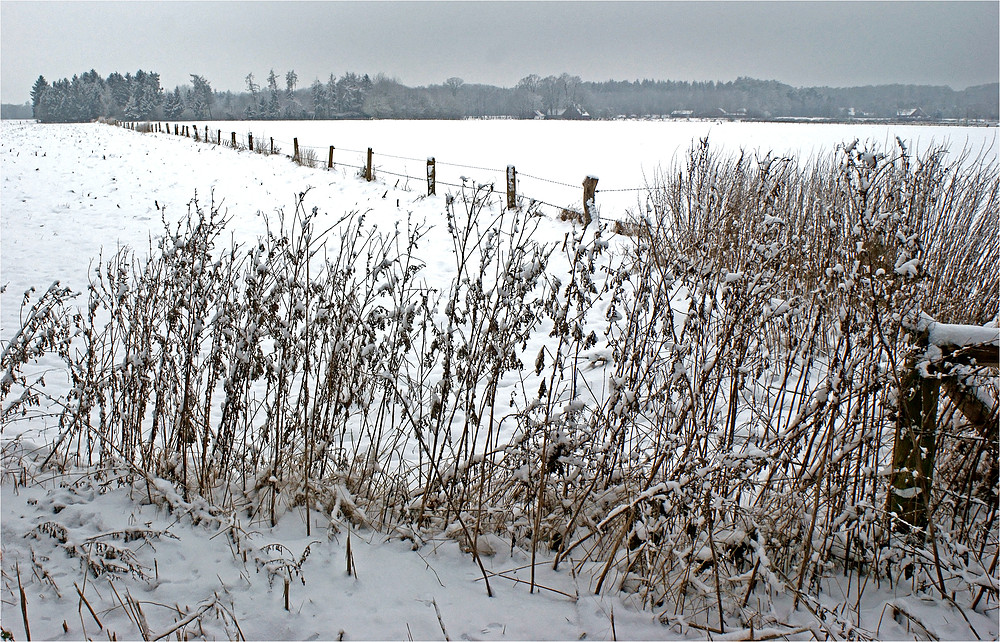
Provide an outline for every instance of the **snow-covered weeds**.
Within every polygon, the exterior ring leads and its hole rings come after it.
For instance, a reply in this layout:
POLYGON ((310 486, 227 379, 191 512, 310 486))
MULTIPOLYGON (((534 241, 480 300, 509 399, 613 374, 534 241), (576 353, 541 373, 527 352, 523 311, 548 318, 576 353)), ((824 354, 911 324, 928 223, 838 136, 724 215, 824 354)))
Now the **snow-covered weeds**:
MULTIPOLYGON (((36 385, 18 376, 20 365, 48 350, 62 355, 72 380, 46 467, 112 469, 180 505, 206 505, 240 543, 239 519, 275 521, 291 509, 303 512, 306 527, 379 529, 420 542, 438 534, 456 538, 477 560, 502 540, 555 563, 592 571, 592 590, 633 592, 668 625, 721 632, 780 626, 770 605, 780 592, 816 616, 812 634, 863 638, 858 612, 865 587, 882 583, 935 592, 958 608, 996 608, 997 512, 996 375, 972 373, 993 404, 992 433, 943 404, 936 447, 941 467, 926 505, 928 529, 906 529, 887 508, 899 384, 913 343, 902 321, 921 310, 952 323, 995 324, 1000 276, 1000 184, 995 167, 963 159, 949 164, 942 148, 913 159, 903 144, 884 152, 848 144, 826 159, 802 165, 792 158, 718 158, 704 141, 650 187, 647 211, 621 227, 633 235, 616 237, 596 224, 568 229, 561 245, 536 242, 538 209, 504 210, 488 186, 468 186, 447 203, 446 219, 454 264, 445 280, 428 274, 416 251, 428 228, 422 220, 380 232, 358 211, 318 230, 319 211, 300 193, 292 213, 269 215, 267 233, 250 247, 224 242, 228 218, 217 204, 192 201, 187 215, 140 255, 127 249, 97 264, 84 308, 70 312, 63 290, 49 290, 3 353, 5 417, 37 397, 36 385), (845 607, 832 612, 815 599, 834 576, 845 607)), ((86 560, 96 547, 119 547, 110 534, 71 551, 86 560)), ((71 545, 55 520, 35 533, 71 545)), ((126 571, 146 574, 123 549, 114 559, 126 571)))

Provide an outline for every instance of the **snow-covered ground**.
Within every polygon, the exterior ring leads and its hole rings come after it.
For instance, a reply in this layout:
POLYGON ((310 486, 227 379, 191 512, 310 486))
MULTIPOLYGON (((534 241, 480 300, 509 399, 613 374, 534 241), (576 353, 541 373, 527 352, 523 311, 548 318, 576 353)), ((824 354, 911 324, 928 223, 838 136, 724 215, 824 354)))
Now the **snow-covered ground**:
MULTIPOLYGON (((417 178, 408 182, 413 189, 420 191, 428 157, 435 157, 438 181, 458 184, 462 175, 480 182, 493 182, 503 190, 507 165, 514 165, 518 174, 518 192, 559 206, 579 206, 584 177, 595 176, 599 178, 597 202, 610 217, 620 217, 624 210, 645 202, 643 192, 635 190, 653 181, 658 171, 669 169, 692 145, 707 137, 712 148, 727 153, 791 155, 803 160, 831 152, 838 144, 850 143, 854 139, 891 149, 899 135, 917 156, 934 145, 946 145, 954 154, 963 149, 995 161, 999 152, 996 127, 959 127, 908 125, 773 123, 752 123, 704 120, 678 121, 517 121, 513 120, 459 121, 361 121, 214 121, 194 123, 203 135, 206 124, 212 138, 221 130, 224 140, 229 140, 233 131, 244 145, 249 132, 256 140, 274 138, 283 153, 291 154, 295 137, 302 148, 312 147, 319 161, 327 163, 330 145, 335 147, 334 162, 363 166, 367 148, 372 147, 374 168, 417 178)), ((383 177, 389 186, 402 178, 388 174, 383 177)))
MULTIPOLYGON (((455 541, 444 537, 416 546, 398 533, 380 534, 343 522, 305 535, 301 514, 292 510, 273 529, 257 522, 235 524, 200 504, 118 483, 114 475, 19 479, 9 474, 41 438, 41 431, 55 419, 5 424, 2 498, 3 628, 23 640, 22 607, 35 639, 172 637, 175 628, 192 637, 266 639, 637 639, 705 638, 704 630, 660 623, 660 614, 641 608, 634 596, 594 592, 599 566, 538 564, 537 592, 528 593, 528 553, 495 536, 480 545, 495 597, 487 597, 480 569, 455 541), (93 579, 82 565, 98 559, 125 569, 93 579)), ((162 229, 161 219, 178 221, 196 192, 201 203, 221 199, 234 222, 227 228, 238 242, 252 241, 265 230, 260 211, 292 210, 296 195, 308 190, 306 202, 331 218, 358 209, 386 230, 410 217, 433 225, 421 248, 429 277, 445 279, 453 272, 443 225, 444 192, 425 198, 420 184, 407 191, 391 177, 365 184, 349 167, 330 172, 298 167, 283 157, 254 155, 163 134, 143 135, 104 125, 44 125, 3 121, 0 158, 0 282, 3 286, 0 336, 6 343, 19 326, 21 294, 30 287, 43 289, 56 279, 78 291, 86 291, 90 263, 122 246, 144 249, 162 229)), ((522 123, 500 122, 420 123, 379 122, 309 123, 239 123, 218 123, 218 127, 288 140, 299 135, 301 145, 384 148, 387 153, 498 168, 514 163, 520 172, 575 184, 587 174, 597 174, 606 190, 643 185, 642 173, 681 157, 692 141, 707 134, 723 149, 751 148, 809 156, 855 138, 882 142, 898 134, 924 148, 936 141, 996 153, 997 129, 712 123, 522 123)), ((886 639, 996 639, 1000 633, 996 609, 975 611, 912 595, 907 586, 884 583, 864 589, 856 634, 886 639)), ((769 614, 772 630, 736 631, 730 639, 812 638, 816 618, 801 607, 793 611, 790 596, 774 595, 769 614)), ((537 197, 558 204, 579 203, 567 187, 536 181, 537 197)), ((820 599, 831 610, 856 599, 849 582, 840 591, 832 584, 820 599)), ((550 216, 543 219, 539 240, 562 241, 571 226, 550 216)), ((637 198, 628 203, 598 199, 604 213, 613 218, 637 198)), ((422 176, 422 164, 411 160, 404 173, 422 176)), ((494 180, 463 168, 477 182, 494 180)))

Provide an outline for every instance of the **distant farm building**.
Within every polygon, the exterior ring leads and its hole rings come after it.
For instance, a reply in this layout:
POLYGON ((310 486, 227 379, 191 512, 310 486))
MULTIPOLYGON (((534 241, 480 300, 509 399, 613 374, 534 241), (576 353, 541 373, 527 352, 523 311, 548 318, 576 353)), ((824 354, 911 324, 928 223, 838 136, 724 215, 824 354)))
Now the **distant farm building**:
POLYGON ((547 118, 554 119, 583 120, 590 119, 589 113, 582 109, 580 106, 575 105, 567 108, 554 110, 552 114, 547 118))
POLYGON ((555 120, 553 119, 585 120, 591 118, 590 114, 578 106, 570 106, 572 107, 552 110, 548 115, 536 109, 533 117, 537 120, 546 119, 555 120))
POLYGON ((906 120, 911 120, 926 119, 927 117, 926 113, 921 108, 914 108, 910 109, 898 110, 895 117, 906 120))

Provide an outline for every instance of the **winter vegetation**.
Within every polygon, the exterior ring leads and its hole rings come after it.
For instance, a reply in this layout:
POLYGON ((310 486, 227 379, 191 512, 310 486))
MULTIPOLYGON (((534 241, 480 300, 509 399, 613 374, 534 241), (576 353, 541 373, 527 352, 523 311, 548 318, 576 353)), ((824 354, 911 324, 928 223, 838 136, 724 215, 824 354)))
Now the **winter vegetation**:
POLYGON ((699 82, 650 80, 590 82, 569 74, 541 77, 531 73, 511 88, 468 83, 455 76, 440 84, 413 88, 380 74, 373 77, 350 72, 301 86, 293 69, 280 76, 272 68, 264 80, 248 73, 244 92, 215 91, 207 78, 192 73, 190 85, 163 90, 156 72, 114 73, 103 79, 95 70, 50 83, 41 75, 30 92, 34 118, 46 122, 88 122, 99 117, 130 120, 275 119, 371 118, 419 119, 575 117, 612 118, 622 116, 763 119, 787 118, 941 120, 998 120, 997 83, 956 91, 948 87, 896 85, 843 88, 815 87, 797 88, 775 81, 741 78, 727 82, 699 82))
MULTIPOLYGON (((267 618, 325 609, 370 609, 374 623, 382 608, 315 591, 336 553, 337 582, 366 577, 363 541, 401 559, 469 565, 464 581, 445 573, 447 584, 486 600, 562 600, 580 609, 572 631, 557 617, 533 619, 509 633, 496 621, 429 606, 430 629, 373 625, 353 631, 316 623, 319 638, 448 637, 461 634, 489 638, 633 637, 755 639, 996 638, 998 630, 997 366, 945 364, 953 355, 925 350, 929 320, 973 327, 962 342, 996 352, 1000 271, 1000 171, 994 161, 937 147, 915 155, 903 139, 886 148, 854 140, 815 158, 716 152, 705 138, 649 179, 646 205, 614 224, 597 217, 587 225, 562 220, 531 202, 510 209, 488 185, 471 181, 443 197, 410 196, 389 224, 372 213, 385 202, 389 187, 354 193, 355 202, 316 197, 314 175, 368 188, 355 177, 296 168, 292 203, 260 202, 258 234, 243 239, 244 214, 224 208, 221 194, 196 194, 179 214, 158 209, 160 224, 145 246, 112 248, 95 258, 81 294, 60 283, 23 295, 19 327, 3 329, 2 380, 4 504, 35 515, 29 520, 3 515, 3 630, 29 629, 30 600, 47 602, 46 637, 203 637, 305 637, 309 623, 280 629, 267 618), (198 580, 198 605, 162 605, 156 593, 171 561, 156 553, 181 533, 216 544, 230 575, 198 580), (956 396, 943 395, 920 430, 919 470, 898 453, 911 425, 900 420, 918 362, 926 380, 958 380, 956 396), (77 504, 111 499, 137 507, 135 523, 94 533, 73 520, 77 504), (601 629, 579 614, 603 607, 601 629), (463 554, 443 561, 435 551, 449 546, 463 554)), ((141 146, 165 137, 90 124, 141 146)), ((283 160, 245 154, 259 171, 283 160)), ((255 105, 270 109, 271 91, 256 89, 255 105)), ((203 144, 206 155, 237 152, 203 144)))

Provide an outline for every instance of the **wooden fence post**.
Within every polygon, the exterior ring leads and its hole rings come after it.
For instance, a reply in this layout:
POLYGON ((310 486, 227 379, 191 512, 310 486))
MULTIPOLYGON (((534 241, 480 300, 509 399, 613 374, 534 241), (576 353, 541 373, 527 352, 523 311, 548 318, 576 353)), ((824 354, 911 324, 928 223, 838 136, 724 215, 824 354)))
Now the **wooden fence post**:
POLYGON ((939 380, 922 378, 916 367, 916 361, 912 358, 907 364, 907 370, 901 380, 899 395, 889 499, 889 513, 895 513, 898 519, 893 530, 906 533, 914 529, 923 530, 927 524, 926 506, 932 482, 935 456, 937 410, 939 395, 939 380))
POLYGON ((251 152, 253 151, 253 137, 252 133, 248 133, 248 147, 251 152))
POLYGON ((209 128, 206 124, 205 129, 205 143, 210 142, 209 128))
POLYGON ((301 162, 298 140, 296 136, 293 140, 293 145, 294 149, 293 156, 293 161, 299 163, 301 162))
POLYGON ((435 157, 429 157, 427 161, 427 195, 436 195, 436 174, 435 157))
POLYGON ((936 453, 938 404, 942 387, 956 409, 964 415, 980 438, 995 444, 998 432, 994 411, 965 386, 953 370, 955 364, 1000 367, 997 334, 983 338, 981 343, 953 344, 931 336, 931 327, 942 327, 946 337, 955 327, 967 333, 967 326, 951 326, 934 322, 926 327, 910 327, 916 334, 916 353, 906 360, 897 395, 898 403, 888 502, 888 511, 897 517, 892 529, 898 532, 924 531, 928 524, 928 504, 933 481, 936 453), (939 350, 938 356, 929 361, 929 348, 931 344, 939 350))
POLYGON ((175 136, 179 135, 179 125, 175 123, 174 128, 174 134, 175 136))
POLYGON ((334 149, 335 149, 333 145, 332 144, 329 148, 328 165, 328 169, 332 169, 333 167, 333 159, 334 149))
POLYGON ((583 223, 586 228, 592 221, 593 215, 592 209, 595 205, 595 200, 596 186, 598 182, 598 178, 593 176, 587 176, 583 182, 583 203, 584 219, 583 223))
POLYGON ((365 177, 366 181, 371 182, 373 179, 372 168, 373 150, 369 147, 367 150, 367 163, 365 169, 365 177))
POLYGON ((231 140, 232 148, 237 150, 236 134, 235 132, 231 132, 231 140))
POLYGON ((506 182, 507 186, 507 209, 514 209, 516 206, 516 168, 512 165, 508 165, 507 168, 506 182))
POLYGON ((221 134, 221 129, 218 129, 217 132, 217 143, 220 145, 222 145, 221 134))
POLYGON ((270 154, 273 155, 274 153, 274 140, 272 136, 270 139, 270 154))

